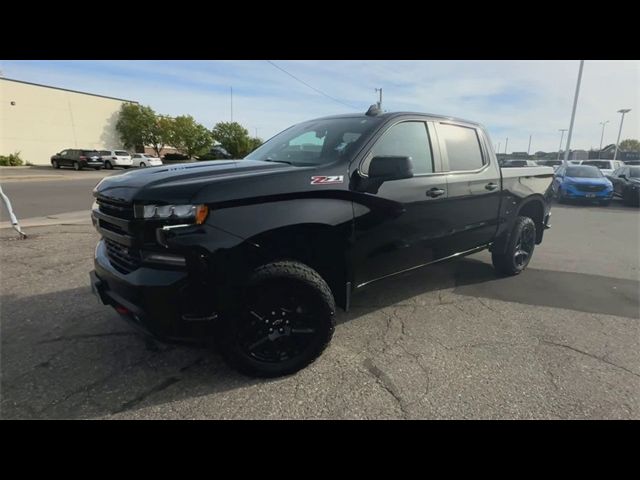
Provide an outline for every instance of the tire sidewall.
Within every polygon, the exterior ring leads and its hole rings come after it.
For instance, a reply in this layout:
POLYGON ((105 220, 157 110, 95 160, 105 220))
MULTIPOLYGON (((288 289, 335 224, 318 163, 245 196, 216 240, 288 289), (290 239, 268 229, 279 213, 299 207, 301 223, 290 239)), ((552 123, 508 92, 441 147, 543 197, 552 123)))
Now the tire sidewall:
POLYGON ((284 274, 278 275, 263 275, 259 273, 252 277, 240 293, 234 307, 228 313, 224 314, 217 337, 219 347, 229 363, 243 373, 253 376, 264 377, 274 377, 288 375, 300 370, 314 361, 323 351, 331 339, 334 331, 334 323, 335 305, 332 298, 328 300, 325 292, 303 279, 284 274), (317 319, 317 331, 311 344, 300 354, 290 359, 276 363, 263 362, 250 356, 238 345, 238 328, 240 324, 240 316, 246 315, 246 305, 250 304, 250 299, 256 290, 268 283, 280 282, 292 285, 303 290, 313 301, 313 310, 317 319))

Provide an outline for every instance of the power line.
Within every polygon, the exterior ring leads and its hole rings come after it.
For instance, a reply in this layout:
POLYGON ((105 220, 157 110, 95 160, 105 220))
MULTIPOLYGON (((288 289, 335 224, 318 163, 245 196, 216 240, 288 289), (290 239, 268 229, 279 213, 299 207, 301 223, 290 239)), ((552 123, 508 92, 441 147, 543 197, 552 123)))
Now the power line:
POLYGON ((312 86, 287 71, 270 60, 265 60, 270 64, 281 71, 293 78, 297 81, 301 83, 324 96, 334 101, 353 109, 359 110, 356 106, 350 105, 335 98, 312 86))

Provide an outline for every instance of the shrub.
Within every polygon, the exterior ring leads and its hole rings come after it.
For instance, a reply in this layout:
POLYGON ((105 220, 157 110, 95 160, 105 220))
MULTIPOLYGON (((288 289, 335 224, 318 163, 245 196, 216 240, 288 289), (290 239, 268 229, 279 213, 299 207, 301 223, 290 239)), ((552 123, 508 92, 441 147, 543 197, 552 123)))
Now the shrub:
POLYGON ((16 152, 7 156, 0 155, 0 166, 22 166, 24 163, 20 156, 20 152, 16 152))

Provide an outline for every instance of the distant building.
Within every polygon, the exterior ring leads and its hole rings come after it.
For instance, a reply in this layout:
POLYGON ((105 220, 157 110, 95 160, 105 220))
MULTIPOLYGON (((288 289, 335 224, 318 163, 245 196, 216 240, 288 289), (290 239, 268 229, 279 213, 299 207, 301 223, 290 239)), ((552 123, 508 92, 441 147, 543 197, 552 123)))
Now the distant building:
POLYGON ((96 149, 100 150, 123 149, 115 127, 121 106, 127 103, 138 103, 134 101, 5 78, 0 78, 0 156, 19 151, 23 160, 35 164, 49 164, 52 155, 66 148, 96 149))
MULTIPOLYGON (((601 150, 591 150, 587 153, 589 153, 589 159, 613 159, 616 145, 614 144, 610 144, 605 147, 601 150)), ((616 159, 624 161, 629 160, 640 160, 640 152, 634 151, 624 151, 619 149, 616 159)))

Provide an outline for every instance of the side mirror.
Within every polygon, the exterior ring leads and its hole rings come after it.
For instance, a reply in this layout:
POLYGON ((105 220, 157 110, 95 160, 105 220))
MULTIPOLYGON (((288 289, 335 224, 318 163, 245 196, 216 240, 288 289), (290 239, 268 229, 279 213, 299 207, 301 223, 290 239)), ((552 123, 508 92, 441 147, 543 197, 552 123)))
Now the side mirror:
POLYGON ((617 177, 623 179, 625 179, 626 181, 627 177, 625 174, 621 174, 617 177))
POLYGON ((411 157, 393 156, 377 156, 372 159, 369 166, 368 173, 369 178, 373 180, 387 181, 392 180, 404 179, 413 177, 413 166, 411 157))

